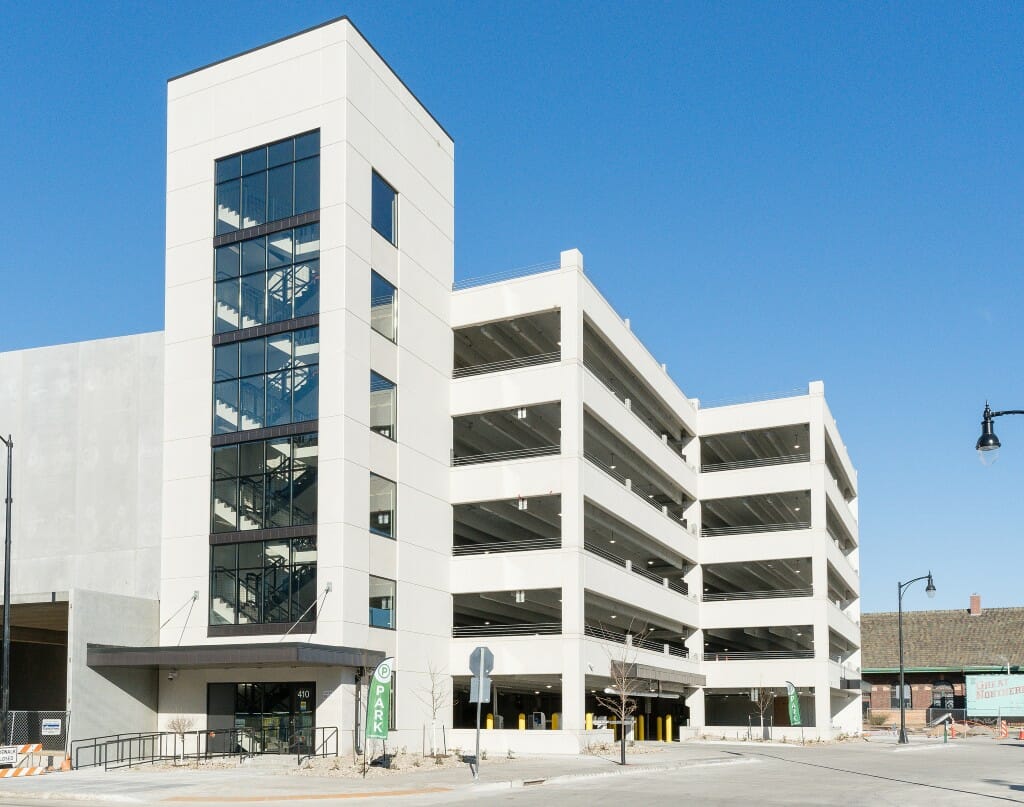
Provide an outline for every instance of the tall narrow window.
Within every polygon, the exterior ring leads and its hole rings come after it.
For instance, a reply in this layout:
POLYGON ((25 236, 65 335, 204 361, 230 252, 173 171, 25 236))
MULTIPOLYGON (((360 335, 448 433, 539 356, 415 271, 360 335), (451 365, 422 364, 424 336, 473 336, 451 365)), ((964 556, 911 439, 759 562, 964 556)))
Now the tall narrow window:
POLYGON ((371 271, 371 328, 392 341, 397 341, 397 331, 396 306, 397 288, 376 272, 371 271))
POLYGON ((395 607, 396 581, 371 575, 369 579, 369 626, 378 628, 395 629, 395 607))
POLYGON ((397 193, 393 187, 374 171, 372 175, 372 206, 371 223, 374 230, 393 244, 397 244, 396 220, 397 206, 397 193))
POLYGON ((396 504, 396 484, 392 481, 380 476, 370 473, 370 496, 369 529, 375 534, 391 538, 395 538, 396 504))
POLYGON ((370 426, 371 430, 383 436, 393 440, 397 439, 396 431, 397 417, 397 386, 391 381, 371 370, 370 377, 370 426))

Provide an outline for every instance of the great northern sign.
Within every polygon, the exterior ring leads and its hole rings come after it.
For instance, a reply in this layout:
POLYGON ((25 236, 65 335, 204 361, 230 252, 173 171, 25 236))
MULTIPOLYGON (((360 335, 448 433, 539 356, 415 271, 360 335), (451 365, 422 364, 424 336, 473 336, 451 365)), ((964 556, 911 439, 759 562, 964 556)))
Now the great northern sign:
POLYGON ((1024 675, 987 674, 977 675, 968 674, 966 678, 966 708, 969 716, 1024 716, 1024 675))
POLYGON ((371 679, 367 701, 366 730, 365 739, 374 739, 387 740, 390 718, 391 685, 394 662, 393 656, 383 660, 376 668, 371 679))

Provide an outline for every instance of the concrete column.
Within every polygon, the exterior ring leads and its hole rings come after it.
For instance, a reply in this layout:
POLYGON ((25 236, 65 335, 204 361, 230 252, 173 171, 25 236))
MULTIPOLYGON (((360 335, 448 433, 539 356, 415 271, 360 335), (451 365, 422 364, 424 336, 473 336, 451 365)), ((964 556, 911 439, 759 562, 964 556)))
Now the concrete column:
POLYGON ((689 723, 690 727, 701 728, 705 727, 705 707, 704 688, 701 687, 694 690, 686 696, 686 704, 689 709, 689 723))
POLYGON ((562 729, 572 731, 584 730, 585 725, 585 682, 583 645, 584 621, 583 547, 584 542, 583 471, 584 436, 583 415, 583 321, 581 301, 583 258, 579 250, 568 250, 561 254, 563 291, 560 321, 562 390, 561 409, 561 497, 562 552, 560 557, 562 588, 562 729))

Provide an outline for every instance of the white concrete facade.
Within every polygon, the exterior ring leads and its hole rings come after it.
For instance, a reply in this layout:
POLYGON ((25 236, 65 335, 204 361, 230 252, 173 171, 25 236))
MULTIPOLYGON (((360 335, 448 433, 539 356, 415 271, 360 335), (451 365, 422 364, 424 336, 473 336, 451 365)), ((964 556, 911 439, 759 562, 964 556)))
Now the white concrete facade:
MULTIPOLYGON (((138 497, 156 503, 130 523, 132 567, 124 583, 84 599, 72 645, 114 644, 152 652, 136 673, 76 672, 68 686, 92 681, 98 694, 114 682, 141 704, 119 728, 95 718, 104 731, 164 728, 178 715, 213 729, 212 692, 229 684, 312 684, 315 725, 340 729, 342 750, 350 748, 360 717, 362 669, 388 654, 396 658, 394 743, 416 749, 432 719, 431 689, 442 706, 436 718, 459 733, 467 727, 468 657, 482 643, 495 653, 492 750, 577 749, 608 732, 594 727, 619 664, 640 684, 645 737, 653 739, 655 721, 673 721, 672 737, 745 725, 755 690, 784 695, 787 681, 799 688, 807 736, 829 737, 860 728, 857 478, 818 381, 788 398, 709 408, 686 396, 586 276, 580 251, 565 250, 556 265, 518 277, 454 284, 454 143, 348 20, 341 19, 171 80, 168 87, 166 317, 164 334, 133 338, 163 379, 145 378, 123 394, 124 408, 160 418, 158 438, 125 447, 138 455, 138 497), (311 327, 320 328, 316 417, 217 432, 214 350, 311 327), (313 222, 319 225, 319 300, 312 314, 218 331, 216 249, 313 222), (310 523, 239 522, 235 530, 218 532, 213 456, 222 447, 316 434, 315 519, 310 523), (216 161, 313 131, 319 132, 319 204, 314 211, 219 233, 215 227, 216 161), (315 619, 217 621, 227 611, 212 583, 215 548, 315 539, 315 619), (345 663, 211 662, 200 654, 298 644, 347 652, 345 663), (371 415, 370 372, 397 384, 397 420, 385 434, 371 415), (397 290, 395 339, 382 334, 370 303, 373 272, 397 290), (396 236, 389 239, 373 228, 373 174, 396 190, 396 236), (372 529, 371 474, 396 483, 387 537, 372 529), (371 577, 396 583, 388 606, 372 606, 371 577), (119 623, 115 595, 130 595, 141 604, 119 623), (394 628, 374 627, 372 609, 389 612, 394 628), (533 734, 516 726, 536 713, 545 715, 533 734)), ((39 556, 33 591, 92 589, 91 569, 127 563, 96 546, 70 567, 39 556)), ((4 403, 32 387, 31 378, 4 373, 4 403)), ((69 514, 68 530, 81 532, 91 515, 69 514)), ((769 707, 780 724, 786 712, 776 700, 769 707)))

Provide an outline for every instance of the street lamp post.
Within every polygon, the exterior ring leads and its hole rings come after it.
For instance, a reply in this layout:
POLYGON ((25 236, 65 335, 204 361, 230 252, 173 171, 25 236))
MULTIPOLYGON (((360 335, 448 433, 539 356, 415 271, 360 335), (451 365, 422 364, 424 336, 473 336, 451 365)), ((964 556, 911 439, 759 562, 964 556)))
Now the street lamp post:
POLYGON ((0 673, 2 680, 2 695, 0 695, 0 717, 3 734, 0 741, 7 744, 9 736, 10 657, 10 606, 12 495, 12 466, 13 440, 10 434, 6 440, 0 435, 0 441, 5 445, 7 452, 6 477, 5 552, 3 603, 2 666, 0 673))
POLYGON ((904 665, 903 625, 902 612, 902 598, 905 591, 910 585, 921 580, 927 580, 926 592, 929 597, 934 597, 936 589, 930 570, 927 575, 915 578, 905 583, 898 582, 898 634, 899 656, 899 686, 900 718, 900 729, 898 739, 899 744, 908 744, 905 721, 905 698, 904 665))
POLYGON ((1024 415, 1024 410, 1016 410, 992 411, 987 401, 983 412, 982 433, 976 443, 976 449, 979 453, 979 457, 984 464, 992 464, 997 458, 1001 444, 993 429, 993 418, 1005 415, 1024 415))

